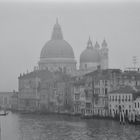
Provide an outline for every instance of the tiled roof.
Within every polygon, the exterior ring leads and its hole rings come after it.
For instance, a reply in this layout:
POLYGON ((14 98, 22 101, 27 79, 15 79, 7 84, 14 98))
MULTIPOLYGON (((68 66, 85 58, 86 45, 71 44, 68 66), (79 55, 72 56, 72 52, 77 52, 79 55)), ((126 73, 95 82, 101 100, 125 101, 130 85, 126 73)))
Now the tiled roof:
POLYGON ((136 71, 125 71, 122 73, 122 77, 125 77, 131 79, 133 77, 135 77, 135 79, 140 79, 140 72, 136 71))
POLYGON ((107 69, 103 70, 99 69, 100 70, 96 70, 85 75, 90 75, 100 79, 109 79, 110 78, 110 74, 113 73, 117 73, 121 74, 121 70, 119 69, 107 69))

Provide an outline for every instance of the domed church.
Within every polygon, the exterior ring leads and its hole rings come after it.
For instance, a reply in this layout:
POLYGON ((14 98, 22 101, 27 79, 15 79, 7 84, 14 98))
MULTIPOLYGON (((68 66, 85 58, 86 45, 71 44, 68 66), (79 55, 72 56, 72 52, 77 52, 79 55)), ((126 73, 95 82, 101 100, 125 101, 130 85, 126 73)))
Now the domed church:
POLYGON ((90 70, 96 70, 99 65, 101 69, 107 69, 108 67, 108 51, 107 44, 105 40, 103 40, 101 49, 100 46, 96 40, 96 42, 94 46, 93 47, 92 42, 89 36, 89 40, 88 40, 86 49, 81 53, 80 58, 80 70, 85 70, 83 71, 90 70))
POLYGON ((107 69, 108 67, 108 50, 106 41, 104 39, 101 45, 101 48, 97 41, 96 42, 94 46, 93 45, 91 40, 89 36, 89 38, 86 49, 81 53, 80 58, 80 66, 78 71, 77 72, 76 66, 76 62, 73 50, 71 46, 68 42, 63 39, 63 36, 61 28, 59 23, 58 22, 58 18, 53 28, 51 39, 44 45, 41 51, 40 58, 40 60, 38 64, 40 70, 45 69, 47 69, 52 72, 56 71, 60 71, 64 72, 68 74, 73 74, 79 72, 86 72, 96 70, 99 65, 101 69, 107 69))
POLYGON ((43 47, 41 51, 39 64, 39 68, 40 70, 44 69, 48 69, 48 70, 53 72, 54 71, 60 71, 65 72, 69 74, 74 72, 75 70, 76 72, 76 62, 73 50, 71 46, 68 42, 63 39, 63 35, 61 29, 61 28, 58 22, 58 18, 56 21, 56 24, 54 25, 52 34, 51 38, 43 47))

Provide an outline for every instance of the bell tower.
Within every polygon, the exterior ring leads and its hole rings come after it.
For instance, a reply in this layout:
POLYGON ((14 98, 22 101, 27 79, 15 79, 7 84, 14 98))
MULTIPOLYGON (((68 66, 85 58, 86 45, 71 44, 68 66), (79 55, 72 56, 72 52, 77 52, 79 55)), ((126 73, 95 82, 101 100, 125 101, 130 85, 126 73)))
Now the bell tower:
POLYGON ((108 50, 106 40, 104 39, 102 43, 102 47, 100 51, 101 57, 101 68, 103 69, 107 69, 108 67, 108 50))

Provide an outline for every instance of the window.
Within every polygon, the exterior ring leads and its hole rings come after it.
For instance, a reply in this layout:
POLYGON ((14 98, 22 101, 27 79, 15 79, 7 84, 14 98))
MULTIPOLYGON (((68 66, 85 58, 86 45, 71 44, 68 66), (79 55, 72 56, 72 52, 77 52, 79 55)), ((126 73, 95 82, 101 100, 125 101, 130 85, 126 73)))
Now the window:
POLYGON ((119 94, 119 103, 121 100, 121 98, 119 94))
POLYGON ((114 101, 114 96, 112 96, 112 101, 114 101))
POLYGON ((136 101, 135 103, 135 109, 136 107, 136 101))
POLYGON ((105 95, 107 95, 107 91, 108 92, 106 87, 105 90, 105 95))
POLYGON ((130 94, 129 96, 129 102, 131 99, 130 94))
POLYGON ((123 94, 122 101, 123 103, 124 101, 124 96, 123 94))
POLYGON ((136 80, 136 82, 136 87, 138 84, 136 80))
POLYGON ((105 86, 107 86, 107 80, 105 80, 105 86))
POLYGON ((80 98, 80 94, 75 94, 75 100, 79 100, 80 98))
POLYGON ((117 97, 116 95, 115 101, 117 101, 117 97))
POLYGON ((125 100, 127 103, 127 94, 125 100))

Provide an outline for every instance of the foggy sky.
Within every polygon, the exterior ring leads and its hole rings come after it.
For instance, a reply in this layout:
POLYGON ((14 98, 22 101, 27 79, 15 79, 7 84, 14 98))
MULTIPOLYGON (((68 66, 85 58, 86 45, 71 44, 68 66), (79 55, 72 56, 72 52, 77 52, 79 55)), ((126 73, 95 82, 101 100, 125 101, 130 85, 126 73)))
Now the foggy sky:
POLYGON ((52 29, 57 17, 62 29, 63 35, 65 40, 69 42, 73 48, 77 62, 79 63, 80 54, 86 47, 89 36, 90 36, 94 44, 96 40, 101 44, 103 39, 105 38, 108 44, 109 52, 109 68, 119 68, 124 69, 125 67, 132 66, 132 56, 137 56, 138 60, 138 65, 139 67, 140 49, 140 3, 136 2, 132 3, 128 2, 110 3, 112 2, 101 3, 81 3, 83 2, 75 3, 45 3, 41 2, 35 3, 28 2, 24 3, 16 2, 0 2, 0 63, 1 67, 0 78, 0 91, 11 91, 14 89, 18 90, 18 78, 19 74, 28 71, 32 71, 34 66, 36 66, 39 60, 41 50, 43 46, 51 37, 52 29))

